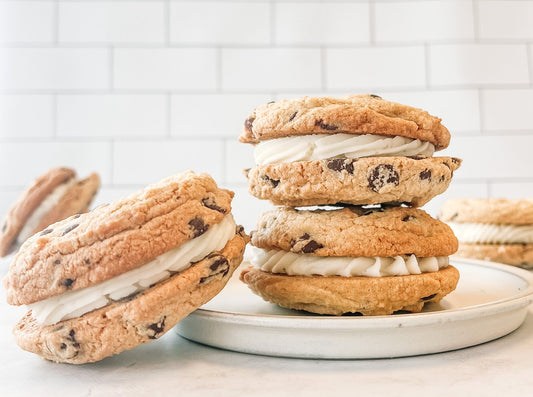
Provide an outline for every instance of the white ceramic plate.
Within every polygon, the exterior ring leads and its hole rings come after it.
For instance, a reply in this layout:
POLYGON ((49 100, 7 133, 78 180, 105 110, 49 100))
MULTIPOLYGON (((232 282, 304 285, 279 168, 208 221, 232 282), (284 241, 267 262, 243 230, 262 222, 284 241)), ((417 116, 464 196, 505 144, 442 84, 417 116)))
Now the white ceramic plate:
POLYGON ((519 327, 524 321, 533 293, 533 275, 527 271, 509 266, 468 259, 456 259, 451 262, 460 272, 461 276, 457 289, 438 304, 427 304, 422 313, 370 317, 350 316, 339 317, 318 315, 285 309, 264 301, 249 291, 246 285, 235 279, 231 280, 223 291, 211 301, 180 322, 176 329, 180 335, 193 341, 225 349, 248 353, 289 357, 338 359, 359 358, 378 358, 408 356, 441 352, 472 346, 504 336, 519 327))

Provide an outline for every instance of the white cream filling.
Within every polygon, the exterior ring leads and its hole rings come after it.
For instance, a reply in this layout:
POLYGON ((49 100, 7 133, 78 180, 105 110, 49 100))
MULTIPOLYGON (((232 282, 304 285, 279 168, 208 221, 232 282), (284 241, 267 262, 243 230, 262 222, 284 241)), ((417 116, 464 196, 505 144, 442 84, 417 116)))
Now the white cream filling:
POLYGON ((221 222, 213 226, 205 233, 159 256, 147 264, 115 277, 92 286, 77 290, 70 291, 27 306, 32 312, 33 317, 40 323, 47 325, 68 319, 77 317, 131 295, 145 290, 155 283, 165 280, 174 274, 186 270, 194 263, 204 258, 212 252, 221 250, 234 237, 236 225, 232 215, 228 214, 221 222))
POLYGON ((312 276, 316 275, 327 276, 360 277, 358 276, 374 277, 397 276, 435 272, 450 265, 448 256, 440 257, 429 257, 419 258, 414 255, 389 257, 325 257, 300 254, 278 250, 266 250, 255 247, 251 247, 248 259, 253 265, 261 270, 272 273, 281 273, 289 275, 312 276))
POLYGON ((490 224, 480 223, 469 223, 447 222, 460 242, 467 243, 494 244, 533 244, 533 225, 490 224))
POLYGON ((75 178, 71 178, 70 180, 58 186, 48 195, 45 198, 33 212, 27 220, 18 235, 17 242, 22 243, 32 236, 34 231, 38 226, 45 215, 51 211, 55 207, 66 192, 70 188, 79 181, 75 178))
POLYGON ((397 136, 392 137, 369 134, 359 135, 339 133, 337 134, 322 134, 286 137, 262 141, 257 144, 254 149, 255 162, 259 165, 288 162, 321 160, 339 157, 344 158, 356 158, 374 156, 420 156, 431 157, 435 150, 434 144, 424 141, 397 136))

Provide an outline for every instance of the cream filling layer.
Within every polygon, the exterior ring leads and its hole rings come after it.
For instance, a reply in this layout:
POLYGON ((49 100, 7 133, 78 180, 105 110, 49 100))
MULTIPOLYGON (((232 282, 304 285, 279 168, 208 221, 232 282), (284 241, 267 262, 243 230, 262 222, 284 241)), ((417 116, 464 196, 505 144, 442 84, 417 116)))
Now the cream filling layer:
POLYGON ((18 235, 17 242, 22 243, 32 236, 35 229, 37 228, 44 216, 52 210, 67 191, 69 189, 79 181, 75 178, 71 178, 70 180, 58 186, 48 195, 45 198, 33 212, 25 223, 18 235))
POLYGON ((299 161, 323 160, 337 157, 344 158, 356 158, 374 156, 420 156, 431 157, 435 150, 434 144, 424 141, 397 136, 392 137, 369 134, 359 135, 339 133, 330 135, 322 134, 286 137, 262 141, 255 145, 254 154, 256 164, 261 165, 299 161))
POLYGON ((389 257, 325 257, 300 254, 278 250, 268 250, 252 247, 248 259, 253 265, 261 270, 272 273, 281 273, 289 275, 310 276, 318 275, 322 276, 365 277, 378 277, 412 275, 437 271, 449 265, 449 257, 429 257, 419 258, 414 255, 389 257))
POLYGON ((494 244, 533 244, 533 225, 490 224, 482 223, 469 223, 447 222, 460 242, 467 243, 494 244))
POLYGON ((92 286, 77 290, 70 291, 27 306, 32 310, 32 315, 39 323, 46 325, 81 316, 84 314, 107 305, 134 294, 144 291, 154 284, 164 280, 179 272, 186 270, 194 263, 204 258, 212 252, 221 250, 234 237, 236 225, 232 215, 228 214, 221 222, 213 226, 205 233, 157 257, 149 263, 120 275, 92 286))

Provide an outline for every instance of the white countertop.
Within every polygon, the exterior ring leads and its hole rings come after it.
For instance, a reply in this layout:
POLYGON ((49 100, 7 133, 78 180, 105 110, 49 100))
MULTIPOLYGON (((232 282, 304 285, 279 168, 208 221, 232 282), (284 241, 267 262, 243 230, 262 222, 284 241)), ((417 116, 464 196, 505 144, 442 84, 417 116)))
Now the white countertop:
MULTIPOLYGON (((524 324, 510 335, 482 345, 451 352, 407 358, 368 360, 314 360, 279 358, 244 354, 216 349, 187 341, 171 331, 159 340, 96 363, 79 366, 50 363, 17 348, 10 330, 21 314, 20 310, 6 305, 2 288, 0 307, 0 396, 63 396, 137 395, 232 396, 325 396, 333 393, 348 395, 427 396, 504 396, 520 396, 533 395, 533 305, 529 310, 524 324)), ((4 267, 0 273, 4 274, 8 270, 4 267)))

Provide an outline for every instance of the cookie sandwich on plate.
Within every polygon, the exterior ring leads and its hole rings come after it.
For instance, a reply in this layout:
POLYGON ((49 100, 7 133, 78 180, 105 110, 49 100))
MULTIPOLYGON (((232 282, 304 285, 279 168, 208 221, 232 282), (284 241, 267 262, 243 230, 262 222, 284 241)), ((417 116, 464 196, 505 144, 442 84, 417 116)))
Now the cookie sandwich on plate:
POLYGON ((529 269, 533 269, 533 199, 450 199, 442 206, 440 218, 452 228, 459 241, 459 249, 456 255, 463 257, 494 261, 529 269))
POLYGON ((259 199, 267 199, 277 205, 306 206, 342 203, 360 205, 387 203, 398 204, 407 203, 418 208, 447 189, 454 172, 460 165, 460 159, 448 157, 433 157, 434 152, 445 148, 449 145, 450 134, 439 118, 419 109, 385 100, 375 95, 353 95, 340 98, 310 97, 274 102, 257 107, 246 120, 239 141, 253 144, 256 166, 247 171, 250 193, 259 199))
POLYGON ((14 259, 4 280, 8 304, 28 306, 28 312, 13 329, 19 347, 53 361, 77 364, 93 362, 158 338, 191 312, 214 297, 224 286, 241 261, 247 238, 242 228, 236 225, 231 213, 232 192, 219 188, 209 175, 186 172, 165 179, 123 199, 51 225, 25 242, 14 259))
POLYGON ((97 174, 93 173, 84 179, 78 179, 74 170, 69 168, 62 167, 50 169, 44 174, 36 178, 32 183, 21 195, 9 211, 2 224, 0 231, 0 256, 5 256, 17 250, 24 241, 34 234, 44 229, 50 224, 66 218, 72 215, 87 211, 100 185, 100 180, 97 174))
POLYGON ((448 256, 457 251, 457 240, 448 226, 416 208, 446 190, 461 160, 450 157, 433 157, 434 152, 449 146, 450 135, 439 118, 419 109, 385 100, 375 95, 354 95, 341 98, 307 97, 270 103, 256 108, 246 120, 240 141, 253 144, 256 166, 247 171, 250 194, 283 206, 260 216, 256 231, 252 232, 250 261, 253 266, 242 271, 240 278, 254 292, 269 301, 284 307, 316 313, 338 315, 349 313, 368 315, 387 315, 400 311, 419 312, 427 302, 438 302, 456 287, 459 277, 458 271, 449 264, 448 256), (312 209, 301 208, 307 206, 320 207, 312 209))
POLYGON ((257 230, 252 233, 250 262, 254 266, 243 270, 240 277, 254 292, 269 301, 284 307, 317 313, 339 315, 346 313, 354 313, 366 315, 385 315, 400 311, 419 312, 426 302, 438 302, 455 288, 460 274, 449 262, 448 256, 457 251, 457 240, 448 226, 419 209, 400 207, 365 209, 358 206, 332 210, 302 210, 281 207, 263 214, 258 221, 257 230))

